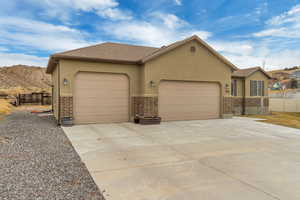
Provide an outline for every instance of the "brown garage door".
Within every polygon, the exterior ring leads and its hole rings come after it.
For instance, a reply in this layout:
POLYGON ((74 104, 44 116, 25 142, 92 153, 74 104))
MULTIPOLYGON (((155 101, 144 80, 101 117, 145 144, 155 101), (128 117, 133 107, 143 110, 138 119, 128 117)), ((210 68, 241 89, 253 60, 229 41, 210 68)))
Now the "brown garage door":
POLYGON ((76 75, 75 81, 74 96, 74 120, 76 124, 93 123, 104 123, 121 122, 125 122, 129 120, 129 83, 128 78, 124 75, 115 74, 97 73, 81 72, 76 75))
POLYGON ((164 121, 181 120, 188 120, 209 119, 220 118, 220 88, 218 84, 214 83, 194 82, 172 81, 161 81, 159 88, 159 114, 164 121))

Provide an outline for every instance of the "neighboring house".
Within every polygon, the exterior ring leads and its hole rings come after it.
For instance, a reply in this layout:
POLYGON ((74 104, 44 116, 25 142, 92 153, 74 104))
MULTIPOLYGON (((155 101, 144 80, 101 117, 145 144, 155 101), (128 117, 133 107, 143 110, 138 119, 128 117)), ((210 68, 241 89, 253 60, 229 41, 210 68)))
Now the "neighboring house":
MULTIPOLYGON (((113 43, 106 43, 51 55, 46 72, 52 74, 53 82, 53 105, 55 117, 59 122, 66 118, 72 118, 75 124, 96 123, 124 122, 131 121, 136 116, 161 116, 163 121, 226 118, 233 116, 233 107, 231 93, 231 79, 232 73, 239 69, 231 63, 198 37, 194 36, 161 48, 156 48, 113 43)), ((251 97, 253 105, 260 104, 261 96, 267 96, 266 84, 264 84, 264 95, 251 97)), ((255 78, 265 81, 268 77, 261 75, 255 78)), ((264 98, 266 103, 268 98, 264 98)))
POLYGON ((298 71, 294 71, 290 76, 291 79, 300 79, 300 70, 296 70, 298 71))
POLYGON ((269 72, 270 76, 274 79, 278 80, 282 80, 289 79, 290 78, 290 74, 286 72, 280 71, 276 72, 269 72))
POLYGON ((237 115, 244 114, 263 114, 268 113, 269 102, 268 95, 268 83, 271 78, 262 68, 258 67, 243 69, 235 71, 232 75, 232 85, 231 87, 232 91, 231 93, 232 97, 233 109, 233 113, 237 115))
POLYGON ((290 80, 291 78, 290 84, 290 88, 293 89, 300 88, 300 71, 299 69, 294 71, 290 74, 290 80))

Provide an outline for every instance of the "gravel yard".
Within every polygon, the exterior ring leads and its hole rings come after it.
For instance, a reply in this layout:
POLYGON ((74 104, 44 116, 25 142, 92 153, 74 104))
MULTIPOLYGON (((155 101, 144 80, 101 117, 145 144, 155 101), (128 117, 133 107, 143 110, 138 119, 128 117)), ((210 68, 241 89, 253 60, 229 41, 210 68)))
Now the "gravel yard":
POLYGON ((57 127, 53 119, 47 116, 42 117, 23 111, 17 111, 4 119, 0 120, 0 200, 39 199, 43 200, 58 199, 104 200, 104 199, 90 175, 61 128, 57 127))

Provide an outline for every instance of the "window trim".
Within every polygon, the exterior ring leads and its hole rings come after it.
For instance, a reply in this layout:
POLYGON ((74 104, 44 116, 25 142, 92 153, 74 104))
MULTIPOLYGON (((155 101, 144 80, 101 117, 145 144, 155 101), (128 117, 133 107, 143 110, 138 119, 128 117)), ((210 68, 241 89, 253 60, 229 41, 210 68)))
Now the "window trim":
POLYGON ((235 78, 233 81, 232 79, 231 86, 231 96, 237 96, 237 81, 235 78))
POLYGON ((265 85, 263 80, 250 80, 250 96, 264 96, 265 94, 265 85))

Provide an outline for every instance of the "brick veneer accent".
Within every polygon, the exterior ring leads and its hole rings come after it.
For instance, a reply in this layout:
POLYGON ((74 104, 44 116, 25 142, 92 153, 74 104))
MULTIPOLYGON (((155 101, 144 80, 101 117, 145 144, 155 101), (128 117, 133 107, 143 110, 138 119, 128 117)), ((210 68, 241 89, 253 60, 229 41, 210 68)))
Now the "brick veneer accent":
MULTIPOLYGON (((136 115, 143 116, 158 116, 158 97, 149 97, 135 96, 137 97, 132 97, 133 107, 132 105, 133 111, 132 113, 134 117, 136 115)), ((243 105, 243 98, 233 97, 224 97, 223 100, 223 114, 241 114, 242 109, 243 105)), ((61 119, 65 117, 73 117, 73 97, 60 97, 60 115, 61 119)), ((246 98, 245 101, 246 111, 248 108, 255 107, 260 108, 261 106, 261 98, 259 97, 257 98, 246 98)), ((269 106, 269 98, 264 98, 263 103, 265 108, 269 106)))
POLYGON ((242 97, 232 97, 232 102, 233 108, 232 106, 232 111, 234 115, 242 115, 244 110, 243 107, 244 103, 242 102, 244 102, 244 98, 242 97))
POLYGON ((265 107, 269 107, 269 98, 265 98, 264 101, 264 105, 265 107))
POLYGON ((243 105, 243 98, 241 97, 232 97, 232 101, 233 107, 238 107, 243 105))
POLYGON ((236 97, 232 97, 233 105, 233 113, 236 115, 242 115, 244 110, 245 114, 267 114, 268 112, 269 103, 269 99, 268 97, 247 97, 245 99, 245 108, 243 108, 243 98, 236 97), (263 105, 260 104, 264 103, 263 104, 263 105), (262 98, 263 98, 263 102, 262 99, 262 98))
POLYGON ((245 101, 245 105, 246 107, 259 106, 261 105, 261 98, 259 97, 257 98, 246 98, 245 101))
POLYGON ((223 100, 223 114, 232 114, 233 106, 233 102, 231 97, 224 97, 223 100))
POLYGON ((133 107, 133 112, 132 112, 135 117, 135 115, 144 116, 158 116, 158 97, 149 97, 135 96, 137 97, 132 97, 133 107))
POLYGON ((66 97, 67 96, 63 97, 65 96, 61 97, 60 98, 60 117, 61 119, 65 117, 73 117, 73 97, 68 97, 70 96, 66 97))

